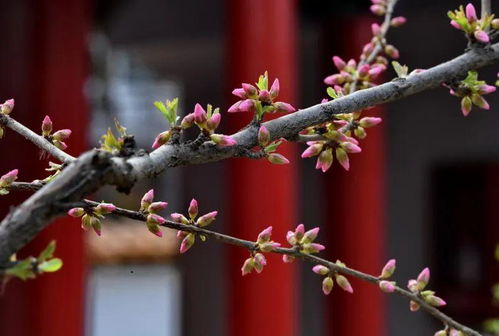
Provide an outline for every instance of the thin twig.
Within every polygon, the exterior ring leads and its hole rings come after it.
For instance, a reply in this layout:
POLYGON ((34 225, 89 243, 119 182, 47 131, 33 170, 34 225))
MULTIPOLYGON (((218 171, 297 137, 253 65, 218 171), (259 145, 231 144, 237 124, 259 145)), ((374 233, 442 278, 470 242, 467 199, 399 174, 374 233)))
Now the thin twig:
POLYGON ((35 133, 28 128, 23 125, 12 118, 4 114, 0 114, 0 124, 7 127, 21 135, 29 141, 34 144, 42 150, 48 153, 59 160, 64 163, 68 163, 76 159, 55 146, 42 136, 35 133))

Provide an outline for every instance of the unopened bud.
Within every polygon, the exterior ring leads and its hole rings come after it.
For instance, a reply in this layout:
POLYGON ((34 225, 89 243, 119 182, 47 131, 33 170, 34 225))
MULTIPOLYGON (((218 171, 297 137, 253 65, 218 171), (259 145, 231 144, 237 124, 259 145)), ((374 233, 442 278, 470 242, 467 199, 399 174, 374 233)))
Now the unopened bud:
POLYGON ((269 162, 270 162, 273 164, 278 164, 280 165, 289 163, 289 160, 285 157, 282 155, 278 153, 270 153, 267 158, 269 162))
POLYGON ((394 259, 390 259, 383 268, 380 276, 378 277, 381 279, 387 279, 391 277, 395 271, 396 267, 396 260, 394 259))
POLYGON ((488 103, 481 95, 477 94, 472 94, 471 101, 472 99, 473 104, 483 109, 488 110, 490 109, 490 105, 488 103))
POLYGON ((386 281, 384 280, 379 282, 379 286, 382 291, 386 293, 393 293, 395 290, 395 286, 393 282, 390 281, 386 281))
POLYGON ((207 226, 212 223, 215 219, 218 213, 217 211, 213 211, 213 212, 208 213, 198 218, 198 219, 196 222, 196 223, 199 227, 203 227, 207 226))
POLYGON ((270 141, 270 134, 268 130, 265 126, 262 125, 259 129, 258 134, 258 142, 260 146, 265 147, 270 141))
POLYGON ((189 205, 188 212, 190 218, 193 219, 197 216, 198 212, 198 204, 197 200, 193 198, 190 203, 189 205))
POLYGON ((338 274, 337 274, 335 278, 338 285, 345 291, 349 293, 353 293, 353 289, 347 278, 345 276, 338 274))
POLYGON ((339 147, 337 147, 336 150, 336 157, 338 161, 346 171, 348 171, 350 167, 349 159, 347 154, 345 150, 343 148, 339 147))
POLYGON ((0 105, 0 113, 7 115, 11 113, 15 105, 15 100, 13 99, 9 99, 4 102, 4 103, 0 105))
POLYGON ((141 206, 140 210, 142 211, 146 211, 146 210, 152 202, 154 198, 154 191, 155 190, 151 189, 146 193, 145 193, 141 200, 141 206))
POLYGON ((468 96, 466 96, 461 99, 461 110, 462 112, 465 117, 468 116, 472 109, 472 101, 470 97, 468 96))
POLYGON ((192 233, 190 233, 182 240, 181 245, 179 251, 180 253, 184 253, 188 250, 194 245, 195 241, 195 235, 192 233))
POLYGON ((249 274, 254 268, 254 260, 251 256, 251 258, 246 259, 241 269, 242 273, 243 276, 249 274))
POLYGON ((332 278, 328 276, 323 279, 322 286, 323 293, 326 295, 329 295, 333 289, 334 283, 332 278))
POLYGON ((169 130, 161 133, 156 137, 152 146, 153 149, 156 149, 163 145, 167 143, 171 137, 172 133, 171 130, 169 130))
POLYGON ((43 119, 41 128, 42 130, 42 135, 45 136, 49 136, 52 131, 53 124, 49 116, 48 115, 43 119))
POLYGON ((85 213, 84 209, 82 208, 73 208, 68 211, 68 215, 69 215, 73 217, 80 217, 84 215, 85 213))
POLYGON ((57 140, 62 141, 66 139, 71 135, 72 131, 69 129, 63 129, 56 131, 53 135, 53 139, 57 140))
POLYGON ((280 88, 279 80, 276 78, 273 83, 270 90, 270 96, 272 100, 276 98, 279 94, 280 88))
POLYGON ((166 208, 168 204, 167 202, 153 202, 148 206, 147 211, 150 213, 155 213, 160 211, 166 208))
POLYGON ((321 265, 315 265, 312 269, 313 272, 320 275, 327 275, 330 271, 328 267, 321 265))
POLYGON ((226 135, 217 134, 214 134, 210 135, 210 138, 213 142, 221 147, 225 147, 232 146, 237 144, 235 140, 231 137, 226 135))

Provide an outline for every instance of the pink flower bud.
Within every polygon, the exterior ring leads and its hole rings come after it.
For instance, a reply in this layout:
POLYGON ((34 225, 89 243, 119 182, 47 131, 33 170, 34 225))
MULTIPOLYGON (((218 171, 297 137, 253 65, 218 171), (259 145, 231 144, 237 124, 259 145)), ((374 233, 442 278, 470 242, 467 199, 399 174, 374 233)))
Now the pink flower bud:
POLYGON ((189 224, 189 220, 183 215, 179 213, 173 213, 170 215, 173 221, 177 223, 185 224, 189 224))
POLYGON ((302 158, 307 158, 312 157, 318 155, 322 151, 323 147, 323 143, 314 143, 314 144, 308 147, 301 155, 302 158))
POLYGON ((221 115, 220 113, 216 113, 212 115, 211 118, 207 120, 207 125, 208 129, 212 130, 212 131, 216 129, 219 125, 221 120, 221 115))
POLYGON ((42 126, 41 127, 42 131, 42 135, 47 136, 52 132, 52 129, 53 125, 51 120, 49 116, 47 115, 46 115, 42 122, 42 126))
POLYGON ((147 227, 150 232, 161 238, 163 235, 163 234, 158 224, 157 224, 153 222, 147 221, 146 224, 147 227))
POLYGON ((188 233, 180 230, 178 230, 176 235, 178 239, 184 239, 185 237, 188 233))
POLYGON ((408 286, 407 284, 408 289, 412 292, 418 292, 419 290, 418 282, 416 280, 412 279, 408 281, 408 286))
POLYGON ((417 311, 421 308, 420 307, 418 303, 414 301, 410 301, 410 310, 413 312, 417 311))
POLYGON ((251 112, 254 110, 255 104, 254 100, 251 99, 247 99, 243 101, 242 100, 238 107, 240 112, 251 112))
POLYGON ((273 83, 270 90, 270 95, 271 99, 275 99, 279 94, 280 88, 280 84, 278 79, 276 78, 273 83))
POLYGON ((272 101, 271 96, 271 95, 268 90, 261 90, 259 94, 259 99, 260 101, 270 103, 272 101))
POLYGON ((326 247, 321 244, 316 243, 312 243, 312 244, 307 245, 306 249, 308 252, 309 253, 317 253, 325 249, 325 248, 326 247))
POLYGON ((184 129, 190 128, 194 123, 194 115, 195 114, 192 113, 188 114, 182 119, 181 124, 181 128, 184 129))
POLYGON ((491 85, 482 85, 478 87, 478 92, 480 95, 493 93, 494 92, 496 91, 496 87, 491 85))
POLYGON ((339 147, 337 147, 336 150, 336 157, 338 161, 346 171, 348 171, 350 167, 349 160, 348 156, 346 152, 343 148, 339 147))
POLYGON ((344 60, 338 56, 333 56, 332 60, 335 65, 337 69, 341 71, 342 70, 345 68, 346 64, 344 60))
POLYGON ((242 87, 246 93, 247 96, 249 97, 256 96, 256 95, 258 92, 255 86, 254 86, 250 84, 244 83, 243 82, 242 87))
POLYGON ((298 242, 296 238, 295 233, 291 231, 288 231, 286 235, 286 239, 290 245, 294 245, 298 242))
POLYGON ((0 113, 6 115, 10 114, 13 109, 15 105, 15 100, 13 99, 9 99, 4 102, 4 103, 0 105, 0 113))
POLYGON ((368 74, 370 69, 370 65, 369 64, 365 64, 361 66, 358 71, 360 77, 364 77, 368 74))
POLYGON ((69 129, 63 129, 57 131, 53 134, 53 138, 56 140, 62 141, 66 139, 71 135, 72 131, 69 129))
POLYGON ((420 290, 424 289, 428 283, 430 278, 430 272, 429 268, 424 268, 420 273, 417 278, 417 280, 418 286, 420 290))
POLYGON ((356 68, 357 64, 357 63, 354 58, 350 59, 347 63, 346 67, 353 70, 356 68))
POLYGON ((320 230, 320 228, 318 227, 314 227, 316 228, 311 229, 304 233, 304 235, 302 241, 304 243, 310 243, 314 241, 317 237, 320 230))
POLYGON ((369 69, 368 73, 373 79, 375 78, 384 71, 386 70, 386 66, 385 66, 382 64, 375 64, 374 66, 369 69))
POLYGON ((99 205, 94 208, 94 211, 99 214, 107 214, 111 213, 116 210, 116 206, 110 203, 100 203, 99 205))
POLYGON ((288 164, 289 162, 289 160, 287 158, 280 154, 276 153, 270 153, 267 158, 269 162, 270 162, 273 164, 288 164))
POLYGON ((336 281, 339 286, 345 291, 349 293, 353 293, 353 289, 347 278, 345 276, 341 275, 337 274, 339 275, 336 275, 336 281))
POLYGON ((85 213, 84 209, 82 208, 73 208, 68 211, 68 215, 69 215, 76 218, 79 217, 83 216, 85 213))
POLYGON ((196 222, 196 223, 199 227, 203 227, 207 226, 212 223, 215 219, 218 213, 217 211, 212 211, 198 218, 198 219, 196 222))
POLYGON ((483 43, 488 43, 490 40, 489 35, 485 32, 481 30, 478 30, 474 32, 474 37, 479 41, 483 43))
POLYGON ((266 242, 260 243, 258 245, 259 249, 263 252, 270 252, 274 250, 279 247, 280 247, 280 243, 279 243, 271 241, 270 242, 266 242))
POLYGON ((392 45, 387 45, 384 50, 386 54, 390 57, 394 59, 398 59, 399 57, 399 53, 398 49, 397 49, 392 45))
POLYGON ((366 128, 372 127, 377 125, 382 122, 382 118, 374 117, 363 117, 359 122, 360 126, 366 128))
POLYGON ((67 146, 64 142, 58 140, 54 140, 53 144, 58 148, 62 150, 64 150, 68 147, 67 146))
POLYGON ((293 262, 295 258, 292 256, 288 255, 284 254, 286 255, 283 255, 283 262, 286 263, 291 263, 293 262))
POLYGON ((322 290, 325 295, 329 295, 333 289, 334 283, 332 278, 328 276, 323 279, 322 286, 322 290))
POLYGON ((200 104, 196 104, 194 110, 193 115, 194 113, 194 121, 199 124, 206 122, 207 118, 206 112, 200 104))
POLYGON ((360 139, 364 139, 366 136, 367 135, 363 127, 357 127, 354 131, 355 136, 359 138, 360 139))
POLYGON ((270 141, 270 134, 268 130, 265 126, 262 125, 259 129, 258 134, 258 141, 259 145, 263 147, 267 145, 270 141))
POLYGON ((296 109, 290 104, 283 102, 277 102, 273 104, 276 109, 276 112, 291 113, 296 111, 296 109))
POLYGON ((267 263, 266 259, 264 255, 260 253, 256 253, 253 259, 254 259, 254 267, 257 272, 257 273, 261 273, 263 269, 263 267, 267 265, 267 263))
POLYGON ((374 14, 380 16, 384 15, 385 13, 385 7, 381 5, 380 5, 375 4, 370 6, 370 11, 374 14))
POLYGON ((341 146, 347 153, 359 153, 362 151, 360 147, 359 146, 354 144, 350 142, 343 142, 342 141, 341 146))
POLYGON ((163 145, 167 143, 171 137, 171 131, 169 130, 161 133, 156 137, 152 146, 153 149, 156 149, 163 145))
POLYGON ((240 108, 239 107, 242 101, 239 101, 235 103, 230 107, 229 108, 227 112, 232 113, 241 112, 240 108))
POLYGON ((317 274, 322 275, 327 275, 330 271, 328 267, 321 265, 315 265, 314 267, 313 265, 312 271, 317 274))
POLYGON ((197 216, 198 212, 198 204, 197 200, 193 198, 189 204, 188 213, 191 219, 193 219, 197 216))
POLYGON ((438 307, 446 305, 446 302, 442 299, 439 297, 433 295, 429 295, 424 298, 426 302, 433 306, 438 307))
POLYGON ((269 226, 259 233, 257 240, 259 242, 265 242, 269 241, 272 233, 272 226, 269 226))
POLYGON ((406 18, 402 16, 400 16, 393 18, 391 21, 391 26, 396 27, 398 27, 406 23, 407 19, 406 18))
POLYGON ((246 99, 247 97, 245 90, 242 88, 237 88, 232 91, 232 94, 242 99, 246 99))
POLYGON ((242 275, 244 276, 250 273, 254 268, 254 259, 252 258, 247 258, 243 264, 242 269, 241 267, 242 275))
POLYGON ((221 147, 225 147, 232 146, 237 144, 235 140, 231 137, 226 135, 216 134, 211 134, 210 137, 212 141, 221 147))
POLYGON ((374 49, 374 44, 369 42, 370 43, 365 44, 362 50, 362 53, 367 55, 371 53, 374 49))
POLYGON ((453 20, 451 20, 450 23, 453 27, 459 30, 462 30, 462 28, 460 24, 453 20))
POLYGON ((159 224, 163 224, 167 221, 164 218, 156 214, 149 214, 147 217, 147 222, 154 224, 161 225, 159 224))
POLYGON ((150 189, 147 193, 145 193, 141 200, 141 207, 140 209, 141 211, 145 211, 149 206, 152 202, 154 198, 154 189, 150 189))
POLYGON ((17 179, 18 171, 18 169, 13 169, 15 170, 12 170, 0 177, 0 186, 4 187, 7 186, 8 186, 17 179))
POLYGON ((316 169, 321 169, 323 173, 324 172, 325 172, 331 167, 333 160, 332 148, 328 148, 325 150, 323 150, 320 154, 316 164, 316 169))
POLYGON ((468 3, 466 7, 466 16, 469 22, 473 22, 477 20, 477 17, 475 8, 472 3, 468 3))
POLYGON ((461 110, 464 116, 466 117, 471 112, 472 108, 472 101, 470 97, 468 96, 466 96, 461 99, 461 110))
POLYGON ((302 240, 304 235, 305 229, 303 224, 299 224, 296 228, 295 231, 295 236, 298 241, 300 241, 302 240))
POLYGON ((473 94, 471 97, 472 102, 477 106, 483 109, 488 110, 490 109, 490 105, 488 103, 482 96, 477 94, 473 94))
POLYGON ((195 235, 192 233, 190 233, 182 240, 181 245, 179 251, 180 253, 184 253, 188 250, 194 245, 195 241, 195 235))
POLYGON ((95 233, 99 236, 101 236, 102 222, 97 218, 92 216, 91 219, 91 225, 95 233))
POLYGON ((152 202, 147 209, 148 212, 151 213, 155 213, 162 210, 166 208, 168 204, 167 202, 152 202))
POLYGON ((396 260, 394 259, 390 259, 383 268, 380 276, 378 277, 381 279, 386 279, 390 278, 393 274, 396 268, 396 260))
POLYGON ((393 282, 383 280, 379 282, 379 286, 382 291, 386 293, 392 293, 395 291, 395 287, 393 282))
POLYGON ((324 79, 324 83, 331 86, 334 85, 342 85, 345 81, 345 77, 340 74, 334 74, 329 76, 324 79))
POLYGON ((371 26, 371 30, 373 35, 376 36, 380 36, 381 34, 381 28, 378 23, 373 23, 371 26))

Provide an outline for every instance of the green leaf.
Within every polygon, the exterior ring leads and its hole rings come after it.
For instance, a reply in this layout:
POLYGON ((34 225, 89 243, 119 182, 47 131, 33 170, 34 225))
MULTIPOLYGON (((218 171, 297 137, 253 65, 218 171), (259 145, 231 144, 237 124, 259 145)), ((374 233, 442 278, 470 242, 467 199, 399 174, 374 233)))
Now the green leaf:
POLYGON ((395 61, 392 61, 392 65, 399 78, 406 78, 408 73, 408 68, 406 65, 402 66, 399 62, 395 61))
POLYGON ((53 257, 53 254, 56 248, 56 241, 54 240, 52 240, 47 246, 40 254, 37 259, 39 263, 43 262, 53 257))
POLYGON ((6 273, 9 275, 17 277, 23 280, 26 280, 31 278, 35 278, 35 274, 33 270, 32 263, 32 258, 30 257, 18 262, 17 264, 12 267, 8 269, 7 269, 6 273))
POLYGON ((260 101, 256 101, 255 107, 256 111, 256 115, 258 120, 262 120, 264 114, 264 110, 260 101))
POLYGON ((256 83, 257 87, 261 90, 268 90, 268 73, 267 71, 264 73, 265 74, 260 76, 258 82, 256 83))
POLYGON ((62 267, 63 263, 61 259, 57 258, 54 258, 47 261, 43 262, 38 265, 38 268, 40 272, 55 272, 59 270, 62 267))
POLYGON ((335 90, 331 87, 328 87, 327 89, 327 93, 331 98, 336 99, 339 97, 335 90))
POLYGON ((275 141, 273 142, 264 148, 264 152, 266 153, 270 153, 276 151, 278 147, 282 142, 283 141, 275 141))

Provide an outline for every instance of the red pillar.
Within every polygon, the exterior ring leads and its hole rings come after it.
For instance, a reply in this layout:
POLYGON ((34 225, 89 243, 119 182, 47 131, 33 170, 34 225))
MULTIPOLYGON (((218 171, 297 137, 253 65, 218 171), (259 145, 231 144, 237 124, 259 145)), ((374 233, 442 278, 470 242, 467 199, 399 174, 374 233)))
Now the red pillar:
MULTIPOLYGON (((383 116, 383 123, 373 128, 367 129, 367 138, 361 141, 362 153, 349 155, 352 169, 346 173, 336 161, 328 177, 330 185, 328 194, 330 198, 329 203, 332 209, 327 222, 329 237, 328 236, 329 258, 334 260, 339 259, 349 266, 374 275, 379 274, 385 260, 385 201, 386 197, 385 174, 385 146, 384 137, 386 118, 379 107, 364 113, 370 116, 383 116)), ((384 320, 384 297, 380 290, 374 286, 356 279, 350 279, 354 290, 353 295, 342 292, 339 288, 335 288, 335 292, 330 301, 328 316, 330 316, 329 335, 362 335, 379 336, 386 335, 384 320)), ((348 20, 349 39, 343 47, 343 53, 338 56, 358 57, 362 47, 370 38, 370 21, 362 18, 348 20)))
MULTIPOLYGON (((270 83, 276 77, 280 79, 281 87, 280 100, 296 104, 295 86, 297 81, 296 66, 296 2, 291 0, 245 0, 237 1, 227 0, 227 14, 229 18, 228 60, 230 90, 237 87, 243 82, 255 82, 260 74, 269 71, 270 83)), ((253 161, 246 159, 237 159, 230 162, 230 173, 229 181, 230 233, 238 237, 254 240, 260 231, 271 224, 274 228, 273 238, 284 243, 286 231, 296 225, 296 172, 297 168, 295 151, 290 145, 281 145, 279 151, 291 160, 291 164, 284 166, 271 165, 267 160, 253 161)), ((244 260, 248 257, 248 253, 239 249, 231 249, 229 265, 230 288, 229 293, 229 324, 230 335, 295 335, 297 331, 296 319, 297 303, 297 277, 294 265, 284 264, 278 256, 269 256, 267 265, 260 275, 251 274, 242 278, 240 269, 244 260)), ((248 114, 230 115, 231 130, 235 131, 251 121, 252 116, 248 114)), ((230 104, 236 101, 236 97, 231 97, 230 104)))
MULTIPOLYGON (((17 105, 11 116, 20 120, 38 133, 44 115, 50 115, 56 129, 70 128, 73 132, 68 142, 68 152, 76 156, 87 148, 86 143, 87 108, 83 92, 83 86, 87 76, 87 35, 89 31, 88 0, 45 0, 33 2, 23 8, 24 12, 21 17, 30 17, 22 24, 29 42, 18 41, 27 46, 20 57, 27 60, 19 67, 12 71, 17 81, 24 82, 14 96, 17 105)), ((6 294, 0 300, 0 334, 6 335, 26 336, 30 335, 49 336, 83 335, 84 307, 84 255, 83 236, 78 223, 64 217, 48 227, 27 247, 20 252, 18 256, 36 255, 54 238, 57 242, 56 256, 63 259, 64 265, 57 273, 43 275, 36 279, 23 283, 18 280, 14 280, 6 286, 6 294)), ((48 173, 43 170, 48 166, 48 160, 38 161, 39 151, 32 148, 28 150, 12 152, 9 156, 9 164, 19 168, 21 181, 29 181, 35 178, 44 178, 48 173)), ((19 143, 27 141, 7 129, 6 134, 14 147, 8 146, 9 150, 23 148, 34 145, 19 143)), ((10 59, 2 67, 15 66, 18 61, 10 59)), ((15 195, 13 199, 19 198, 20 193, 15 195)))

